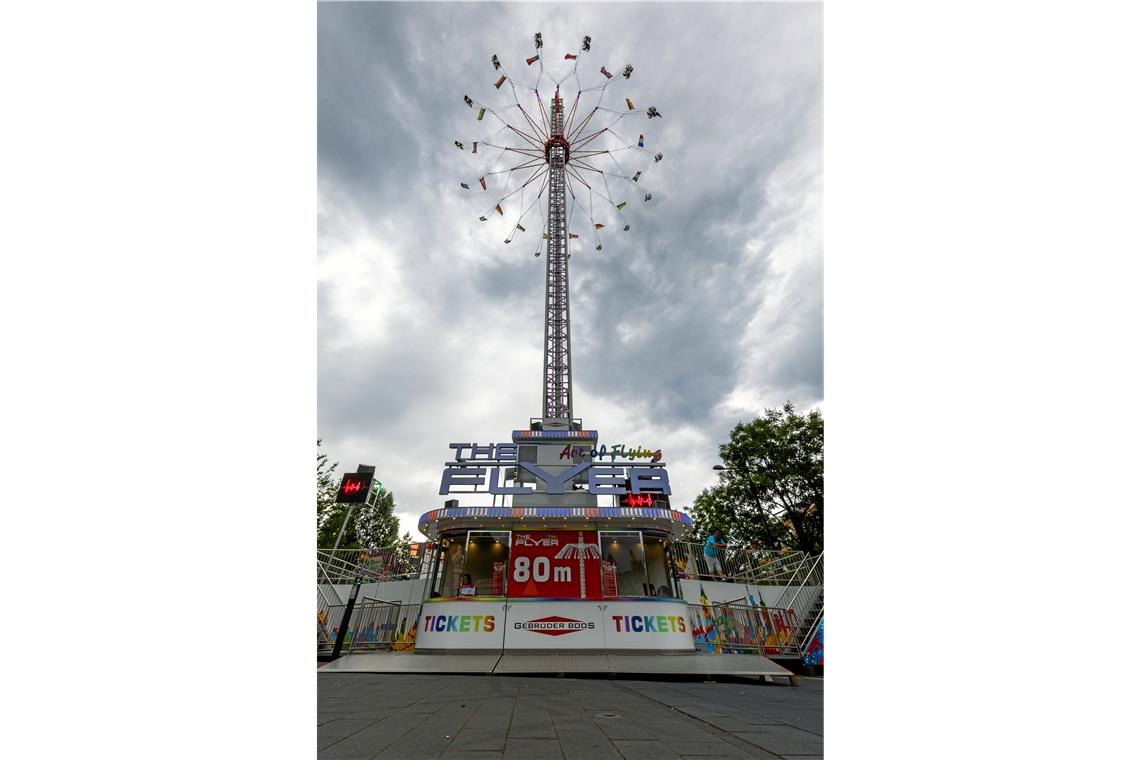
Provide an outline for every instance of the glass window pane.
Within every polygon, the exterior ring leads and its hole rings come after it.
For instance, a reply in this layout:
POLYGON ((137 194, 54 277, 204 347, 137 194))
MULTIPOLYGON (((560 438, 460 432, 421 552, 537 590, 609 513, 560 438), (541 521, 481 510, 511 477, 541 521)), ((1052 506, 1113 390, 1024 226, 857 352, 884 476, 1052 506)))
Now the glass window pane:
POLYGON ((437 584, 439 595, 444 597, 458 595, 459 585, 464 563, 464 544, 466 537, 466 533, 460 533, 443 539, 444 549, 444 556, 441 570, 437 584))
POLYGON ((509 555, 510 533, 506 531, 470 531, 468 538, 466 557, 463 574, 468 575, 475 589, 475 594, 482 596, 501 596, 504 592, 504 581, 509 555))
POLYGON ((665 539, 647 535, 643 537, 645 550, 648 581, 652 588, 654 596, 663 597, 673 597, 671 577, 668 571, 666 557, 667 556, 665 539))
POLYGON ((602 588, 603 596, 649 596, 644 547, 642 543, 640 533, 625 531, 599 532, 600 547, 602 556, 602 588))

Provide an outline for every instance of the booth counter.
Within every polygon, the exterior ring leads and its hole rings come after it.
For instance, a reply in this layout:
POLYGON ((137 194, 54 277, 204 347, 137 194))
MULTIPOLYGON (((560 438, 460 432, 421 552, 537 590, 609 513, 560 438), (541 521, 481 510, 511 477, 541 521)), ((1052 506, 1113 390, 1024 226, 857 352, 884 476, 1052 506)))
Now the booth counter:
POLYGON ((423 606, 417 640, 417 651, 539 650, 610 650, 690 653, 694 648, 686 601, 679 599, 639 598, 602 600, 476 597, 472 598, 428 599, 423 606))

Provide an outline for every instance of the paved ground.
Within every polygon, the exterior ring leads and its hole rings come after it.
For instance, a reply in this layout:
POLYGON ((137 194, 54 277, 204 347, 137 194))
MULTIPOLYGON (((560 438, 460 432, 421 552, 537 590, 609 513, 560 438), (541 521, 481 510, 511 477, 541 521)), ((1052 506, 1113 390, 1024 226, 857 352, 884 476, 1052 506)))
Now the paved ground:
POLYGON ((521 760, 670 758, 823 757, 823 681, 800 677, 798 686, 734 682, 706 683, 686 681, 416 674, 325 673, 318 673, 318 747, 321 760, 387 758, 508 758, 521 760))

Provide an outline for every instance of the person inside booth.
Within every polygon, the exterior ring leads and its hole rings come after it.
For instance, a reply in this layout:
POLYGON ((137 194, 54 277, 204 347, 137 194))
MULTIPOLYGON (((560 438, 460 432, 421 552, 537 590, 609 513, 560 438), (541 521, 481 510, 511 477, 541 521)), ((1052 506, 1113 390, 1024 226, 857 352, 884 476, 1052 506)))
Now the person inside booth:
POLYGON ((470 575, 466 573, 462 575, 460 585, 459 592, 460 596, 476 596, 476 588, 470 575))

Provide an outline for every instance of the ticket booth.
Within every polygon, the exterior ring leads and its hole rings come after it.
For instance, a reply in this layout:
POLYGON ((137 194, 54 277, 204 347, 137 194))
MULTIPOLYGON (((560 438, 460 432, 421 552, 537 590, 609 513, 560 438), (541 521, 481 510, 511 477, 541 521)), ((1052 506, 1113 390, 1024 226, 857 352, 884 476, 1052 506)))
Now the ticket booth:
POLYGON ((553 514, 551 508, 509 509, 514 515, 487 515, 488 508, 453 507, 439 512, 421 529, 438 541, 417 639, 417 653, 509 651, 613 650, 679 653, 693 651, 693 642, 670 545, 688 530, 684 516, 674 512, 582 507, 583 515, 553 514))

